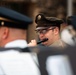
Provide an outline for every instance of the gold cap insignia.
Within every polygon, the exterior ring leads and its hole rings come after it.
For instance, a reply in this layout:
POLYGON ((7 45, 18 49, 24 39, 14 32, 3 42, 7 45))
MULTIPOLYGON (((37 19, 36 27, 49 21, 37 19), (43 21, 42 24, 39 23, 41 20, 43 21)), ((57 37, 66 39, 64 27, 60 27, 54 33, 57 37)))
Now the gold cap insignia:
POLYGON ((2 20, 1 25, 4 26, 4 22, 2 20))
POLYGON ((41 18, 41 15, 38 15, 38 20, 42 19, 41 18))

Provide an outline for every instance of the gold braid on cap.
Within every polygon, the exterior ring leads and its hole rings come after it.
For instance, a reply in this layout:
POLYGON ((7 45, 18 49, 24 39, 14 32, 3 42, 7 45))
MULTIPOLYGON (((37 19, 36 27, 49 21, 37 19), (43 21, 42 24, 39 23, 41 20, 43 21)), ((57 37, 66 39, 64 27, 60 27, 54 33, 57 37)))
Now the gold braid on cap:
POLYGON ((1 25, 2 26, 4 26, 4 21, 11 22, 16 22, 9 19, 2 17, 0 17, 1 25))
POLYGON ((0 17, 0 20, 11 22, 15 22, 11 20, 3 17, 0 17))

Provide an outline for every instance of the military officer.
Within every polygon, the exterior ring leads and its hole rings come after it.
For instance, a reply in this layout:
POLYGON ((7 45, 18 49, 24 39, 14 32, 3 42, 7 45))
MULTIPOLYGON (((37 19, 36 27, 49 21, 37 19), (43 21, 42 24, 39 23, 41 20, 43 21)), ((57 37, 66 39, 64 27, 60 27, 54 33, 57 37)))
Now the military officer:
MULTIPOLYGON (((27 31, 28 25, 32 23, 32 19, 15 11, 11 9, 9 9, 5 7, 0 7, 0 47, 7 48, 12 48, 10 47, 14 48, 12 47, 24 48, 28 46, 26 40, 27 31)), ((31 53, 27 53, 23 54, 18 51, 17 51, 13 49, 5 51, 1 51, 0 54, 0 75, 39 75, 39 71, 34 61, 33 60, 33 56, 32 58, 31 53)))
MULTIPOLYGON (((37 34, 38 33, 39 38, 41 41, 45 39, 45 38, 49 39, 46 41, 41 43, 45 46, 56 47, 58 47, 63 48, 67 46, 61 39, 60 36, 60 27, 63 22, 64 24, 64 21, 55 17, 48 17, 42 14, 38 14, 35 19, 35 23, 37 24, 36 29, 37 34)), ((36 40, 31 40, 31 42, 29 44, 30 46, 37 45, 36 40)))

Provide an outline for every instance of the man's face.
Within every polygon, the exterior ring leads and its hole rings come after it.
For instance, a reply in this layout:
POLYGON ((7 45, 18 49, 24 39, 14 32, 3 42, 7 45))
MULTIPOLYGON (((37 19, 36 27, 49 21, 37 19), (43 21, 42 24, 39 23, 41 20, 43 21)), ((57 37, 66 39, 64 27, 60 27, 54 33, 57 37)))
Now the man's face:
POLYGON ((55 40, 54 37, 55 39, 55 28, 57 27, 50 27, 45 29, 41 29, 39 30, 38 28, 37 32, 39 33, 39 39, 42 40, 46 38, 48 38, 48 41, 41 43, 44 45, 48 46, 52 44, 55 40))

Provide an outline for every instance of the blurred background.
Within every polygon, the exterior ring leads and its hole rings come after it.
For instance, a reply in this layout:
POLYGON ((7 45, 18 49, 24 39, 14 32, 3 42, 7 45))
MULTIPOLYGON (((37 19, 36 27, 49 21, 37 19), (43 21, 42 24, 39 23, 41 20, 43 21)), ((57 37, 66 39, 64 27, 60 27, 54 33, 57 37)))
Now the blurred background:
POLYGON ((36 33, 35 32, 35 27, 36 25, 34 21, 35 20, 35 16, 39 13, 43 13, 48 16, 57 17, 61 19, 65 20, 65 19, 67 16, 76 15, 76 9, 75 11, 76 7, 76 0, 0 0, 0 6, 4 6, 15 10, 19 12, 32 18, 33 20, 33 24, 29 26, 27 33, 27 42, 30 42, 31 39, 36 39, 37 41, 38 38, 36 33))

